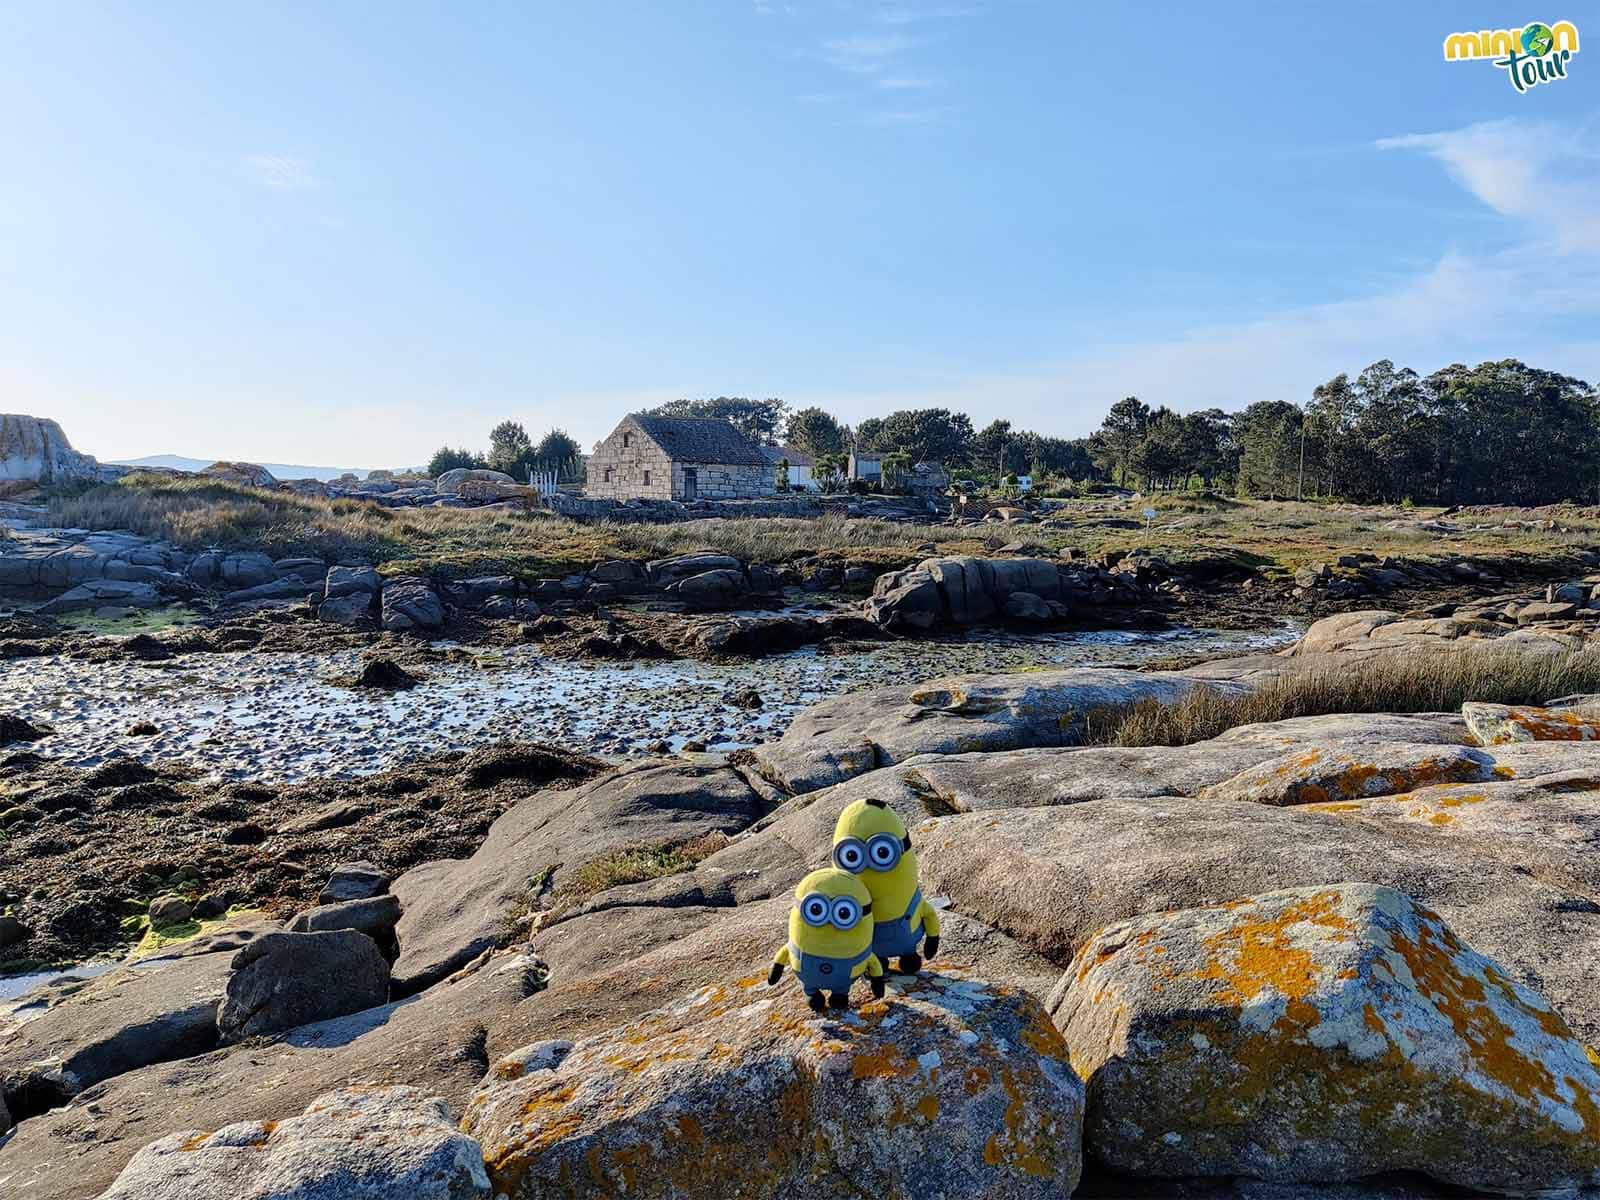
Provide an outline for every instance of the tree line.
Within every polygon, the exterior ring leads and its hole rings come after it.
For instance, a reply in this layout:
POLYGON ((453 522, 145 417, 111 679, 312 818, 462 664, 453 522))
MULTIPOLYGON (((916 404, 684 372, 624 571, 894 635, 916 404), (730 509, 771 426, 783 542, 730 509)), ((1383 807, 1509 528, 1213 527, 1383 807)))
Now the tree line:
POLYGON ((787 441, 812 453, 837 454, 856 448, 942 464, 990 481, 1027 473, 1051 482, 1104 483, 1150 491, 1204 487, 1257 497, 1339 498, 1360 502, 1459 504, 1502 502, 1530 506, 1570 499, 1600 503, 1600 391, 1582 380, 1510 359, 1469 367, 1456 363, 1426 376, 1383 359, 1352 376, 1342 373, 1315 388, 1307 404, 1263 400, 1233 413, 1215 407, 1185 414, 1128 397, 1113 404, 1093 435, 1068 440, 1016 428, 1003 419, 976 430, 965 414, 942 409, 908 410, 862 421, 853 429, 818 408, 801 409, 788 417, 787 441))
MULTIPOLYGON (((726 418, 758 445, 790 445, 839 470, 850 451, 879 453, 890 471, 901 474, 922 461, 995 483, 1020 473, 1035 476, 1035 486, 1102 484, 1152 491, 1203 487, 1257 497, 1341 498, 1361 502, 1544 504, 1568 499, 1600 502, 1600 392, 1581 380, 1508 359, 1469 367, 1456 363, 1424 377, 1387 359, 1320 384, 1304 406, 1282 400, 1256 402, 1236 412, 1216 408, 1184 413, 1129 396, 1111 405, 1097 430, 1088 437, 1062 438, 1015 427, 1003 418, 976 429, 967 414, 943 408, 905 409, 849 425, 818 406, 793 410, 777 398, 678 399, 648 411, 658 415, 726 418)), ((524 478, 528 466, 574 472, 582 461, 578 445, 562 431, 553 430, 534 446, 520 425, 507 421, 496 427, 486 456, 442 448, 429 466, 491 466, 524 478)))
POLYGON ((582 460, 581 446, 561 429, 551 429, 537 443, 533 442, 522 424, 506 419, 490 431, 488 451, 482 452, 444 446, 436 451, 427 465, 427 473, 435 478, 449 470, 460 468, 499 470, 520 481, 526 481, 532 472, 555 471, 558 479, 575 477, 582 460))

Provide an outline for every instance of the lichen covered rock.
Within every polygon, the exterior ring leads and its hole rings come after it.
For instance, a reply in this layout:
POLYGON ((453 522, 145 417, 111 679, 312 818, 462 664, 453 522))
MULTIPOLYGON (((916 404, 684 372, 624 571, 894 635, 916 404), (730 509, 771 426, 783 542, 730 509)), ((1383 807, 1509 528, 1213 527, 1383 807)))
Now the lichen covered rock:
POLYGON ((1600 1079, 1595 1059, 1542 997, 1512 981, 1505 969, 1461 943, 1440 918, 1395 890, 1365 883, 1272 892, 1223 905, 1141 917, 1107 927, 1087 943, 1052 998, 1051 1008, 1089 1088, 1085 1151, 1118 1171, 1147 1176, 1246 1176, 1281 1181, 1342 1181, 1390 1171, 1419 1171, 1445 1183, 1495 1191, 1573 1188, 1600 1184, 1600 1079))
POLYGON ((478 1146, 452 1126, 447 1104, 410 1087, 353 1088, 319 1097, 300 1116, 285 1121, 246 1121, 211 1132, 191 1131, 172 1134, 148 1145, 138 1152, 100 1200, 287 1200, 486 1200, 491 1193, 478 1146))
POLYGON ((1316 804, 1395 794, 1434 784, 1483 781, 1506 776, 1505 772, 1497 773, 1495 758, 1481 750, 1462 746, 1390 743, 1360 747, 1353 751, 1331 747, 1298 750, 1267 761, 1200 792, 1201 799, 1247 801, 1278 806, 1316 804))
POLYGON ((843 1195, 895 1197, 1061 1197, 1079 1181, 1083 1088, 1067 1062, 1067 1048, 1038 1001, 1028 994, 954 973, 895 980, 905 988, 838 1018, 812 1015, 795 987, 767 990, 756 977, 705 989, 612 1032, 576 1044, 540 1043, 499 1061, 469 1105, 462 1128, 481 1141, 496 1193, 516 1199, 613 1196, 828 1200, 843 1195))
POLYGON ((1590 741, 1600 739, 1600 713, 1594 709, 1552 708, 1481 703, 1467 703, 1462 706, 1462 713, 1470 731, 1480 744, 1488 746, 1540 741, 1590 741))

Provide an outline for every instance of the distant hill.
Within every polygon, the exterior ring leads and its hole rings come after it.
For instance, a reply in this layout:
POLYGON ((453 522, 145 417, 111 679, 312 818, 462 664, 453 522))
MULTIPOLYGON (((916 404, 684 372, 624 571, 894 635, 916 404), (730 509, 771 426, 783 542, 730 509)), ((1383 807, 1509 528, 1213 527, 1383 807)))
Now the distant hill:
MULTIPOLYGON (((292 464, 270 463, 259 463, 276 478, 281 480, 310 478, 327 481, 348 473, 363 477, 368 473, 366 468, 321 467, 292 464)), ((212 458, 203 459, 172 455, 152 455, 130 460, 117 460, 109 465, 141 467, 163 467, 182 471, 197 472, 219 460, 212 458)))

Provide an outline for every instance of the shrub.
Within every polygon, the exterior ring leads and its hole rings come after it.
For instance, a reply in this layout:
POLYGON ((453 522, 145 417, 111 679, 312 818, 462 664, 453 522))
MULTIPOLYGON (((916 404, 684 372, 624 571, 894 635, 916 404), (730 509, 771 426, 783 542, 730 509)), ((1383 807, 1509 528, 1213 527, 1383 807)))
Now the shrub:
POLYGON ((1296 669, 1240 696, 1200 687, 1172 705, 1151 701, 1091 713, 1086 739, 1090 744, 1124 746, 1181 746, 1207 740, 1238 726, 1302 717, 1344 713, 1402 713, 1455 711, 1468 701, 1535 705, 1563 695, 1600 692, 1600 650, 1560 653, 1473 647, 1422 653, 1407 651, 1296 669))

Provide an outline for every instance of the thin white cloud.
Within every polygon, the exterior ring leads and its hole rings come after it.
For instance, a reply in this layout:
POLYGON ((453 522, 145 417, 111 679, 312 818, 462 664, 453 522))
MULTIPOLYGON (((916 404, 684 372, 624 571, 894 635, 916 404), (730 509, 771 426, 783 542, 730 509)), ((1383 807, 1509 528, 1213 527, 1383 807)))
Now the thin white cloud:
POLYGON ((261 185, 276 190, 304 190, 319 186, 307 160, 295 157, 273 154, 254 154, 242 157, 241 167, 248 178, 261 185))
POLYGON ((868 124, 885 126, 900 125, 918 125, 929 124, 939 121, 952 110, 947 106, 933 106, 924 108, 883 110, 871 113, 865 118, 868 124))
POLYGON ((832 66, 856 74, 869 75, 881 73, 899 56, 917 44, 915 39, 907 35, 895 33, 859 34, 827 40, 823 44, 823 56, 832 66))
POLYGON ((906 25, 935 20, 960 18, 979 14, 983 10, 977 5, 933 5, 913 7, 906 6, 881 9, 872 16, 874 20, 883 25, 906 25))
POLYGON ((898 91, 927 89, 936 86, 936 81, 929 79, 894 76, 881 78, 875 81, 875 86, 883 90, 898 91))
POLYGON ((1540 227, 1545 237, 1570 250, 1600 252, 1600 154, 1584 144, 1583 134, 1547 124, 1507 119, 1471 125, 1460 130, 1386 138, 1375 144, 1381 149, 1421 150, 1442 163, 1457 182, 1498 213, 1540 227))

